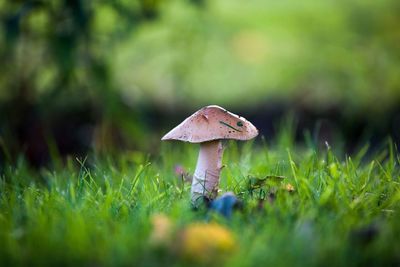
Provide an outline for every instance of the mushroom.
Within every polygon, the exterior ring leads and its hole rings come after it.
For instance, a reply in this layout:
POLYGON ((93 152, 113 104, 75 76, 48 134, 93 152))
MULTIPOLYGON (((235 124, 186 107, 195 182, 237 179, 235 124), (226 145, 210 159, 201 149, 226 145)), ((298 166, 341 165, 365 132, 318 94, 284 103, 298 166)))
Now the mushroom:
POLYGON ((255 126, 244 118, 228 111, 221 107, 215 105, 211 105, 202 108, 186 119, 180 124, 165 135, 161 140, 176 140, 200 144, 200 150, 195 171, 193 177, 191 191, 191 197, 192 203, 196 206, 197 202, 205 197, 211 200, 217 197, 220 173, 222 167, 222 161, 223 149, 221 140, 225 139, 242 140, 248 140, 258 136, 258 131, 255 126))

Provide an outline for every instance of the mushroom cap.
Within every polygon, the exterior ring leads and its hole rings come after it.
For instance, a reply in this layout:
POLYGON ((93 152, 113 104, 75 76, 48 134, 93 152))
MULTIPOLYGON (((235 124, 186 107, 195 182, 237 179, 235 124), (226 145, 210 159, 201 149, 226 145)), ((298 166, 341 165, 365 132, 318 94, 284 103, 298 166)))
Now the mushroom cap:
POLYGON ((258 131, 254 125, 242 117, 227 111, 223 108, 216 105, 211 105, 202 108, 186 119, 180 124, 165 135, 161 140, 178 140, 193 143, 200 143, 214 140, 223 139, 246 140, 252 139, 258 135, 258 131))

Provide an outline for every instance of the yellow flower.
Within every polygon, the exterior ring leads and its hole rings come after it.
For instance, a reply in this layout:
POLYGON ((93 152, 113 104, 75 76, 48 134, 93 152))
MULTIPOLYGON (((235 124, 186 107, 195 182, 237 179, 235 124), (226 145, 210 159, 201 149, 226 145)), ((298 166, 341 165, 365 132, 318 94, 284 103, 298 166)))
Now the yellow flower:
POLYGON ((234 250, 235 246, 235 241, 230 231, 220 225, 213 223, 209 224, 203 223, 197 223, 190 225, 183 230, 182 237, 182 247, 181 252, 184 258, 188 260, 205 263, 221 259, 234 250))

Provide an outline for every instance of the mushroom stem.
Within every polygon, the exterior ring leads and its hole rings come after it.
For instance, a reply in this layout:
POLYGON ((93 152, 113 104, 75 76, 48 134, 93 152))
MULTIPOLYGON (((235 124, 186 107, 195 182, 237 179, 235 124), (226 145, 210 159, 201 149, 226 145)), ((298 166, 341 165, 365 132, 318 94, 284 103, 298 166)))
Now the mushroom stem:
POLYGON ((191 195, 192 203, 196 205, 196 202, 204 197, 208 197, 209 199, 213 199, 217 196, 218 190, 219 181, 220 173, 222 166, 222 161, 223 149, 222 144, 220 140, 215 140, 211 141, 200 143, 200 150, 197 163, 196 169, 194 173, 193 178, 191 190, 191 195))

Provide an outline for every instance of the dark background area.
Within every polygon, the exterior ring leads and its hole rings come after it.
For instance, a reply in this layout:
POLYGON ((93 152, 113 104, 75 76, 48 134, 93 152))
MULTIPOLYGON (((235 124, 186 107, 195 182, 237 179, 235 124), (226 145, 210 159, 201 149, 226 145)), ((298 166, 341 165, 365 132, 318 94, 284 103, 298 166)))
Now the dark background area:
POLYGON ((0 2, 0 142, 0 162, 15 162, 22 154, 35 166, 47 164, 52 157, 85 155, 93 151, 97 153, 113 153, 123 150, 142 150, 156 153, 163 133, 204 105, 217 104, 245 117, 255 124, 268 141, 272 141, 285 121, 292 126, 297 143, 305 142, 308 135, 316 145, 323 145, 326 141, 351 153, 367 143, 377 146, 390 137, 398 144, 400 140, 400 7, 399 1, 325 1, 321 4, 310 1, 252 1, 244 3, 237 1, 162 1, 152 0, 130 1, 99 1, 93 2, 76 0, 38 1, 4 1, 0 2))

